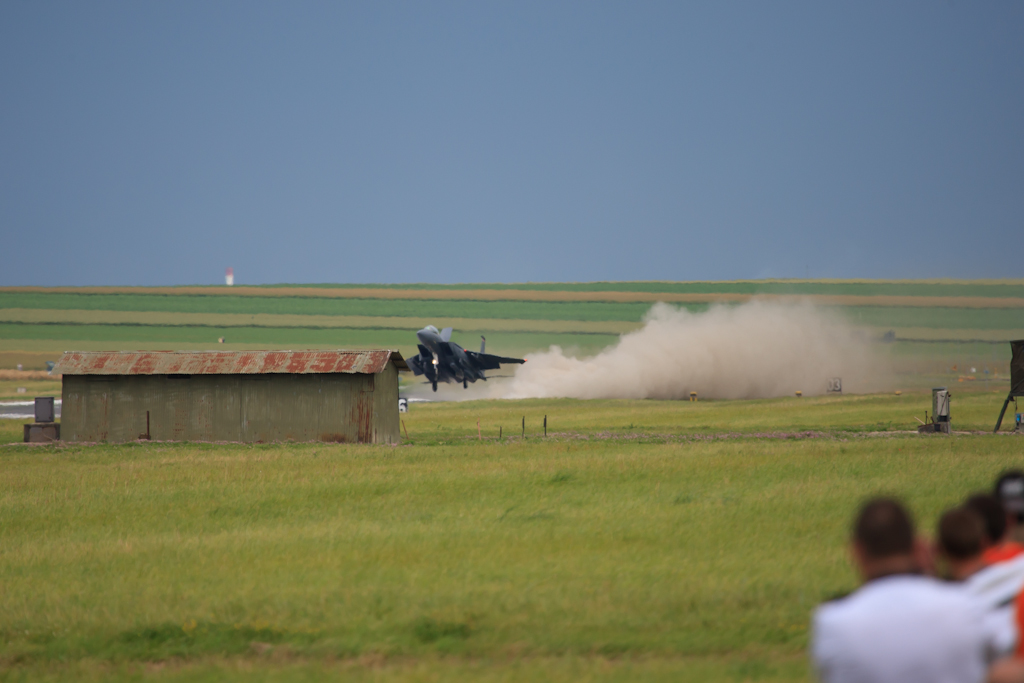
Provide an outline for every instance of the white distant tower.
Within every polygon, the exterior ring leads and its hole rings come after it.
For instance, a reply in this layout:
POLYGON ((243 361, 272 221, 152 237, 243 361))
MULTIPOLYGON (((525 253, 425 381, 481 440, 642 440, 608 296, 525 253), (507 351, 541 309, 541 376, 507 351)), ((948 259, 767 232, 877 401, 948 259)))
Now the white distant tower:
POLYGON ((227 286, 233 286, 234 280, 233 267, 229 267, 226 269, 225 280, 227 286))

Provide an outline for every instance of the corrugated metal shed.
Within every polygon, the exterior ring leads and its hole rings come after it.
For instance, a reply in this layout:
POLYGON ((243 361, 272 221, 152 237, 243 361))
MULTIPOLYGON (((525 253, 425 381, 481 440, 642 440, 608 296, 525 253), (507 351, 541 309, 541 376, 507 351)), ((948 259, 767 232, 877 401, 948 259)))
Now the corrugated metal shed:
POLYGON ((113 352, 66 352, 53 371, 62 375, 62 438, 69 441, 103 441, 120 442, 136 440, 271 442, 276 441, 315 441, 361 443, 399 443, 398 371, 407 367, 400 354, 387 350, 365 351, 113 352))
POLYGON ((379 374, 391 361, 400 371, 409 369, 400 353, 388 350, 354 351, 269 351, 261 350, 228 352, 211 351, 91 352, 70 351, 65 353, 53 369, 53 374, 74 375, 210 375, 286 374, 379 374))

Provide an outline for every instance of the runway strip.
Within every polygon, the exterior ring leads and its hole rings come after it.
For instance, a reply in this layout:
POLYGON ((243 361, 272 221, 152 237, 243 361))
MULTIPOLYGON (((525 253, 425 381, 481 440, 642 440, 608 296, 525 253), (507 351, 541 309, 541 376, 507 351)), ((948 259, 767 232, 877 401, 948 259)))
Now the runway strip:
MULTIPOLYGON (((0 419, 17 419, 21 420, 34 418, 34 401, 2 401, 0 404, 0 419)), ((55 399, 55 414, 58 419, 61 414, 61 399, 55 399)))

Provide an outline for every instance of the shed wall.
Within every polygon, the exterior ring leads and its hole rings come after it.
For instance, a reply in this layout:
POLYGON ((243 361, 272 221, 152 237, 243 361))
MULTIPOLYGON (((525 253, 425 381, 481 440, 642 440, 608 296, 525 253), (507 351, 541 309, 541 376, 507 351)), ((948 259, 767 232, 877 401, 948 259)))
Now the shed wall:
POLYGON ((397 444, 400 440, 400 417, 398 407, 399 394, 398 385, 398 370, 394 364, 389 363, 382 372, 376 375, 376 384, 373 401, 374 419, 373 443, 380 443, 397 444))
POLYGON ((315 441, 397 443, 397 371, 391 363, 378 375, 333 373, 329 374, 195 375, 180 377, 161 375, 63 375, 62 438, 67 441, 129 441, 146 437, 149 412, 148 437, 154 440, 271 442, 276 441, 315 441), (390 404, 381 399, 384 395, 395 396, 390 404))

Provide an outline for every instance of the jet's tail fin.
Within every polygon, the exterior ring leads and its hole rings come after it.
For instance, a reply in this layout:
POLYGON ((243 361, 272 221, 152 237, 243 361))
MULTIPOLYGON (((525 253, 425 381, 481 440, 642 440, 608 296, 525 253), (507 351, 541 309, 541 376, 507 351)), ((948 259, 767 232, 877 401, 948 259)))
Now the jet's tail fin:
POLYGON ((440 333, 440 337, 442 341, 446 342, 450 341, 453 328, 449 327, 445 327, 440 333))
POLYGON ((480 352, 481 354, 485 353, 485 349, 486 339, 484 336, 481 336, 481 341, 480 352))

